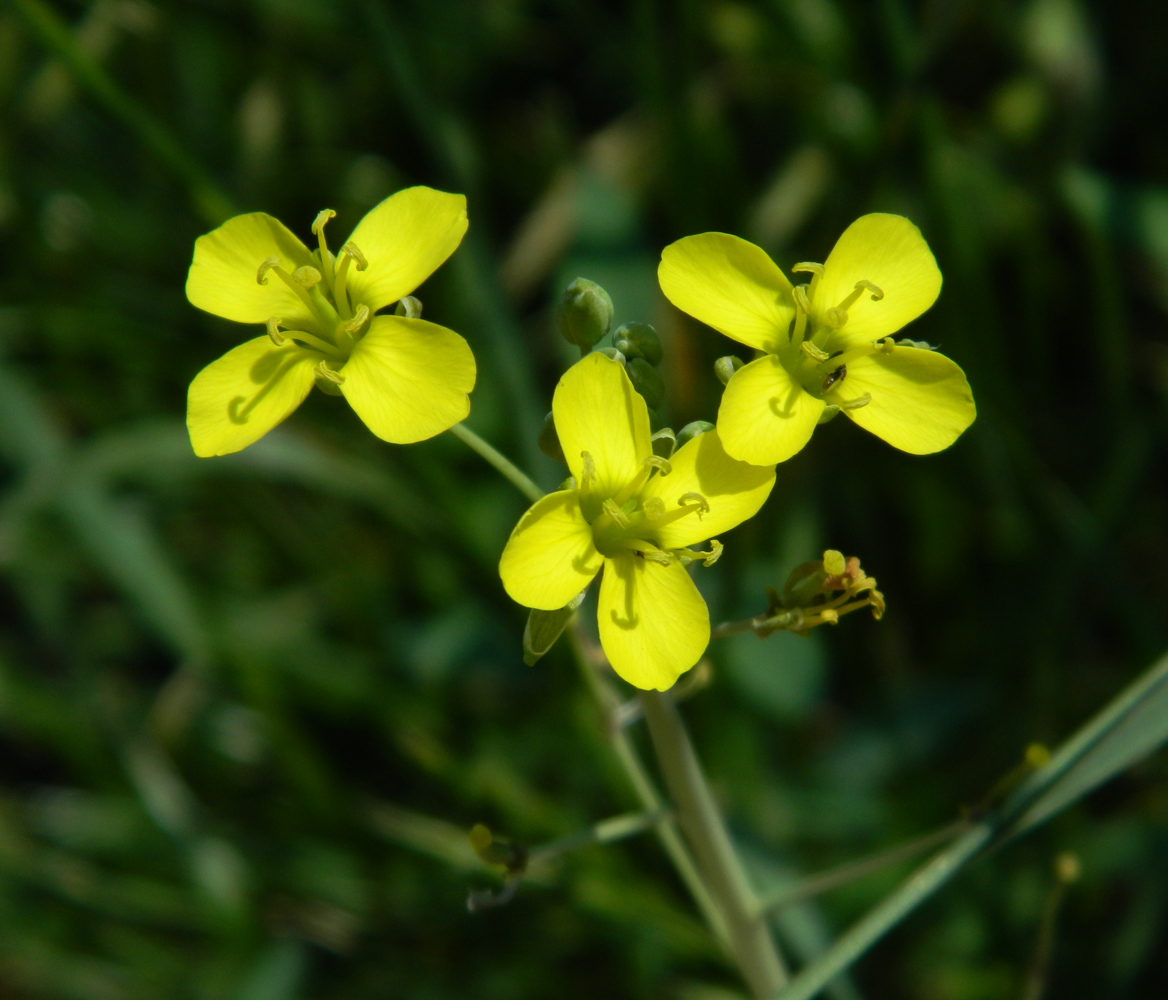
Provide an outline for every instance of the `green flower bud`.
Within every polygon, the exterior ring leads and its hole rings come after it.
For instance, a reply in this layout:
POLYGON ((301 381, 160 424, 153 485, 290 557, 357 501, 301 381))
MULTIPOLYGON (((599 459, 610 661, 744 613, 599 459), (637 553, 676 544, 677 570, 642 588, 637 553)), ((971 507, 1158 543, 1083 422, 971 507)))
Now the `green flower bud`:
POLYGON ((547 456, 559 462, 567 463, 556 430, 553 413, 548 412, 537 440, 538 447, 547 456))
POLYGON ((584 590, 563 608, 551 611, 531 609, 523 637, 524 663, 532 667, 547 652, 560 636, 583 599, 584 590))
POLYGON ((684 426, 677 434, 677 447, 679 448, 694 438, 709 431, 714 430, 715 426, 713 423, 703 420, 695 420, 684 426))
POLYGON ((651 325, 636 322, 623 324, 613 335, 613 346, 631 358, 642 358, 655 367, 662 361, 663 351, 659 336, 651 325))
POLYGON ((654 455, 662 458, 669 459, 677 448, 677 440, 671 428, 663 428, 651 435, 651 445, 654 455))
POLYGON ((651 409, 659 407, 664 400, 665 388, 663 380, 655 367, 642 357, 632 357, 627 363, 627 371, 635 389, 643 396, 647 404, 651 409))
POLYGON ((607 333, 613 316, 613 305, 607 292, 594 282, 578 277, 565 290, 557 312, 558 327, 565 340, 580 347, 582 352, 587 352, 607 333))
POLYGON ((735 372, 744 366, 744 362, 736 356, 725 356, 718 359, 714 365, 714 370, 717 377, 723 385, 727 384, 735 372))

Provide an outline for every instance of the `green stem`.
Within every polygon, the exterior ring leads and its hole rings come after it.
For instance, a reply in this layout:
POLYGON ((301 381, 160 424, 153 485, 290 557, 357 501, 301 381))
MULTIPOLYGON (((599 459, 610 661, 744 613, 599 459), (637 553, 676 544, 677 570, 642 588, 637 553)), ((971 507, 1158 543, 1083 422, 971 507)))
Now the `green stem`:
POLYGON ((959 821, 887 850, 849 862, 769 894, 761 899, 760 906, 765 912, 773 914, 838 887, 850 883, 947 842, 966 830, 970 823, 966 820, 959 821))
POLYGON ((186 151, 168 129, 125 93, 99 63, 78 44, 68 24, 51 8, 40 0, 14 0, 14 6, 45 46, 61 60, 82 88, 131 129, 146 148, 186 184, 195 208, 208 224, 217 225, 235 213, 229 198, 186 151))
POLYGON ((582 846, 614 843, 652 829, 670 817, 669 811, 630 813, 604 820, 591 826, 542 845, 531 848, 528 854, 528 864, 534 864, 582 846))
POLYGON ((728 927, 679 831, 676 821, 655 786, 629 737, 625 727, 620 721, 621 699, 608 683, 600 677, 592 661, 579 625, 573 622, 568 631, 575 659, 587 685, 601 711, 608 740, 644 810, 649 813, 667 813, 655 829, 663 847, 717 940, 729 953, 731 949, 728 927))
POLYGON ((754 996, 764 1000, 786 985, 787 975, 759 903, 752 890, 675 703, 669 695, 649 690, 641 693, 642 706, 664 779, 677 811, 678 821, 703 875, 728 927, 732 954, 754 996))
POLYGON ((462 423, 451 426, 450 432, 466 444, 492 466, 530 500, 534 502, 542 498, 545 494, 524 472, 487 442, 472 431, 462 423))
POLYGON ((799 974, 788 988, 777 992, 773 1000, 809 1000, 976 857, 990 847, 1008 841, 1030 827, 1046 820, 1078 796, 1059 803, 1057 808, 1043 809, 1043 800, 1068 773, 1133 714, 1148 699, 1168 684, 1168 655, 1130 685, 1059 748, 1047 765, 1036 771, 1013 792, 1001 806, 973 826, 953 844, 932 859, 837 940, 833 946, 799 974))

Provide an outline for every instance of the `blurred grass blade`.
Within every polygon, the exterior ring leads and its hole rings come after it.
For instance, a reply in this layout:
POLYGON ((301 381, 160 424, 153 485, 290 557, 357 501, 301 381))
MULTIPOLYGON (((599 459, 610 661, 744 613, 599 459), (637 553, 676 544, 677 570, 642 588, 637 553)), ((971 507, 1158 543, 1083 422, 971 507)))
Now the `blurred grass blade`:
POLYGON ((72 73, 79 85, 132 130, 147 149, 186 185, 196 212, 209 225, 216 226, 235 213, 230 199, 187 152, 164 125, 159 122, 126 93, 77 41, 69 27, 52 8, 39 0, 14 0, 14 6, 46 47, 52 51, 72 73))
POLYGON ((774 1000, 809 1000, 988 847, 1042 822, 1168 739, 1168 656, 1164 657, 1120 694, 1058 749, 1048 764, 1031 775, 997 810, 984 818, 957 841, 926 864, 843 935, 828 952, 801 972, 788 986, 774 995, 774 1000))

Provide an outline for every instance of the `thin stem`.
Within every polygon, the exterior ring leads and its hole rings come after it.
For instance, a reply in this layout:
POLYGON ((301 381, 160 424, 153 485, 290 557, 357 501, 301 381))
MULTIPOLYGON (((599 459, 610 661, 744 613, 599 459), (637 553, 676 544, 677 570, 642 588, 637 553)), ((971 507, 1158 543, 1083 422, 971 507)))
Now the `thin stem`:
POLYGON ((713 628, 711 632, 711 641, 755 630, 760 627, 766 629, 768 633, 795 626, 802 622, 802 615, 800 609, 794 609, 787 611, 780 611, 776 615, 769 617, 764 613, 748 618, 721 623, 713 628))
POLYGON ((655 812, 641 812, 625 814, 604 820, 584 829, 530 849, 528 856, 528 864, 534 864, 582 846, 613 843, 652 829, 669 818, 671 814, 666 809, 655 812))
POLYGON ((677 810, 678 820, 708 886, 727 923, 733 955, 754 996, 764 1000, 786 985, 787 975, 763 913, 752 890, 675 703, 667 694, 648 690, 641 694, 644 714, 667 787, 677 810))
POLYGON ((654 784, 630 739, 624 726, 616 720, 621 704, 619 696, 599 674, 591 659, 583 634, 578 624, 573 623, 568 630, 574 657, 588 687, 601 711, 608 740, 644 810, 649 813, 666 812, 666 816, 656 827, 657 834, 667 854, 716 938, 729 953, 731 948, 727 925, 682 837, 675 820, 654 784))
POLYGON ((773 1000, 809 1000, 858 959, 880 939, 981 853, 1048 819, 1079 796, 1059 801, 1055 786, 1155 693, 1168 685, 1168 655, 1130 685, 1061 746, 1047 765, 1034 772, 995 810, 973 826, 953 844, 934 857, 837 940, 833 946, 801 972, 789 987, 776 993, 773 1000), (1054 807, 1046 807, 1046 796, 1053 794, 1054 807))
POLYGON ((532 502, 540 500, 545 494, 524 472, 487 442, 472 431, 462 423, 451 426, 450 432, 466 444, 490 464, 532 502))
POLYGON ((959 821, 887 850, 849 862, 767 895, 760 902, 761 909, 768 913, 778 912, 803 901, 852 882, 949 841, 968 828, 968 820, 959 821))

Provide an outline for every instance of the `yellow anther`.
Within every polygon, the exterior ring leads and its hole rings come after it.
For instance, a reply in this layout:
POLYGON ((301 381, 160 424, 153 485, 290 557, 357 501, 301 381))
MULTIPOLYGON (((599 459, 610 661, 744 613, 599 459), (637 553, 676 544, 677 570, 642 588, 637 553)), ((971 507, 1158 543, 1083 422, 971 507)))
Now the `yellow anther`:
POLYGON ((340 324, 338 329, 349 334, 354 334, 360 331, 370 317, 370 312, 369 307, 363 303, 358 306, 355 314, 352 319, 340 324))
POLYGON ((698 553, 698 555, 704 556, 703 563, 704 567, 709 567, 716 563, 721 556, 723 551, 723 546, 718 539, 709 539, 710 551, 707 553, 698 553))
POLYGON ((354 262, 358 271, 364 271, 368 266, 366 258, 356 245, 349 241, 342 246, 341 251, 342 254, 348 254, 354 262))
POLYGON ((892 354, 896 345, 890 336, 889 337, 884 339, 880 343, 880 351, 884 354, 892 354))
POLYGON ((311 232, 315 235, 319 237, 326 223, 331 219, 335 217, 337 213, 333 210, 329 209, 324 209, 318 213, 311 227, 311 232))
POLYGON ((840 409, 845 410, 854 410, 859 409, 870 404, 872 398, 870 393, 865 392, 860 396, 850 400, 844 400, 837 403, 840 409))
POLYGON ((292 276, 297 283, 306 289, 311 288, 320 283, 322 279, 322 275, 320 271, 311 265, 304 265, 294 271, 292 276))
POLYGON ((278 347, 283 345, 286 340, 280 332, 279 327, 282 321, 280 317, 270 317, 266 322, 268 336, 274 345, 278 347))
POLYGON ((811 358, 817 362, 827 361, 830 357, 829 353, 822 350, 813 343, 809 341, 803 341, 800 345, 801 350, 811 358))
POLYGON ((642 509, 646 517, 650 521, 656 521, 661 519, 666 514, 666 507, 664 501, 657 497, 649 497, 644 500, 642 504, 642 509))
POLYGON ((630 527, 631 523, 627 515, 621 507, 611 498, 606 498, 601 505, 604 511, 620 528, 624 529, 630 527))
POLYGON ((811 262, 801 262, 794 265, 791 269, 793 273, 810 273, 817 276, 822 277, 824 270, 824 265, 819 263, 811 262))
POLYGON ((689 492, 682 495, 678 498, 678 503, 683 506, 696 505, 696 510, 700 520, 704 514, 709 512, 710 506, 705 497, 699 493, 695 492, 689 492))
POLYGON ((805 285, 800 284, 793 286, 792 293, 796 306, 802 313, 810 313, 810 303, 805 285))
POLYGON ((866 289, 871 291, 871 300, 876 301, 883 299, 885 294, 882 289, 869 280, 865 279, 861 279, 854 286, 856 290, 866 289))
POLYGON ((314 371, 315 375, 339 386, 344 383, 345 377, 338 372, 334 371, 328 367, 326 361, 321 361, 314 371))
POLYGON ((840 551, 836 550, 826 550, 823 554, 823 563, 824 569, 829 575, 834 576, 842 575, 846 569, 846 559, 840 551))
POLYGON ((596 476, 595 463, 593 458, 587 450, 581 452, 582 466, 580 481, 580 489, 587 492, 596 482, 596 476))
POLYGON ((274 267, 278 266, 281 259, 277 256, 273 256, 264 260, 258 267, 256 279, 258 284, 263 285, 267 285, 267 272, 274 267))
POLYGON ((672 464, 666 459, 656 455, 651 455, 642 462, 644 468, 654 468, 658 470, 661 476, 668 476, 672 471, 672 464))

